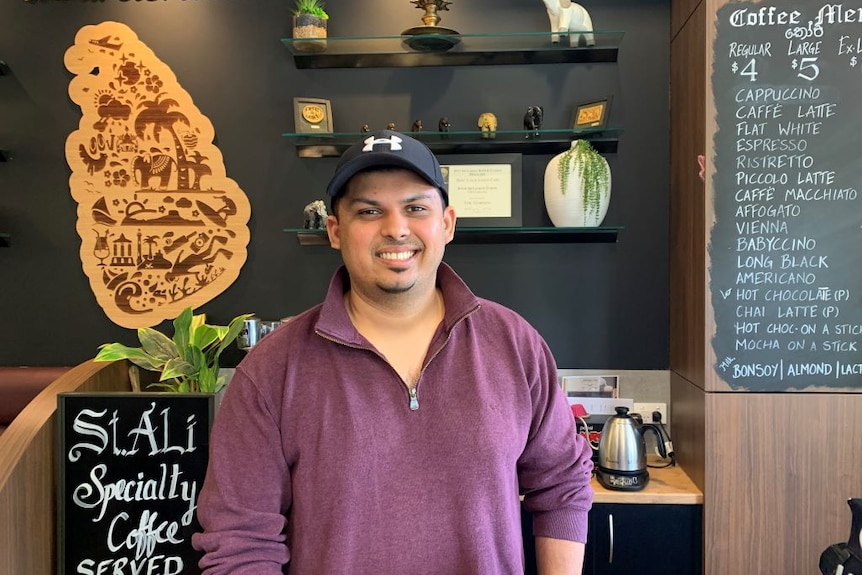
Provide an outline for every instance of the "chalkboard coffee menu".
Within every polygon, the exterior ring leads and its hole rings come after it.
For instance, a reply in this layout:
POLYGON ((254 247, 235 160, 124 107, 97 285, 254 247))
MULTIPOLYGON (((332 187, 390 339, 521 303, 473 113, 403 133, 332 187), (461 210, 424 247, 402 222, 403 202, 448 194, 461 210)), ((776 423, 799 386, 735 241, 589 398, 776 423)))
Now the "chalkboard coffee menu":
POLYGON ((200 573, 197 563, 200 555, 191 547, 191 535, 201 530, 196 515, 197 498, 205 475, 208 459, 209 435, 214 406, 214 395, 204 394, 150 393, 69 393, 58 395, 59 439, 58 458, 58 562, 60 574, 104 575, 137 574, 182 575, 200 573))
POLYGON ((862 201, 859 196, 862 177, 862 8, 856 3, 832 3, 798 0, 790 2, 728 3, 717 11, 712 82, 716 109, 714 196, 715 221, 710 240, 710 289, 716 325, 713 341, 718 376, 734 389, 757 391, 827 390, 862 387, 862 201))

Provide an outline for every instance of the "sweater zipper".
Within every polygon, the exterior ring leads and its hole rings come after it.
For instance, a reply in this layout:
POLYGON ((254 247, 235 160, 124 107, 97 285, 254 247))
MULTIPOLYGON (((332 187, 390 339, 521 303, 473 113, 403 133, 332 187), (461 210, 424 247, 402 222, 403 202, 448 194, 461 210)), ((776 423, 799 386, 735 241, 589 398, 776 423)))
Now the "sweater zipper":
MULTIPOLYGON (((439 354, 451 338, 451 330, 448 330, 446 338, 429 360, 423 366, 421 370, 415 386, 408 389, 409 403, 409 410, 414 411, 419 410, 418 393, 418 388, 419 382, 427 367, 439 354)), ((337 338, 330 337, 319 330, 315 328, 315 333, 321 337, 330 341, 355 349, 365 349, 373 353, 382 359, 394 370, 392 366, 385 357, 374 351, 363 346, 358 346, 337 338)), ((453 323, 453 327, 480 308, 480 304, 474 307, 466 312, 453 323)))
MULTIPOLYGON (((409 405, 410 410, 414 411, 419 409, 418 394, 418 387, 422 377, 427 367, 439 354, 446 345, 450 339, 452 330, 448 330, 445 341, 440 345, 432 356, 423 366, 421 370, 415 386, 409 389, 409 396, 410 400, 409 405)), ((453 328, 468 316, 475 312, 480 306, 476 305, 475 307, 465 313, 455 321, 453 323, 453 328)))
MULTIPOLYGON (((375 354, 387 364, 394 371, 399 380, 400 377, 385 357, 372 349, 362 346, 352 344, 340 339, 329 336, 316 329, 315 333, 321 337, 335 343, 354 349, 365 350, 375 354)), ((416 388, 415 386, 412 388, 408 388, 409 400, 409 409, 412 411, 418 410, 419 406, 416 388)), ((408 386, 404 385, 405 389, 408 386)))

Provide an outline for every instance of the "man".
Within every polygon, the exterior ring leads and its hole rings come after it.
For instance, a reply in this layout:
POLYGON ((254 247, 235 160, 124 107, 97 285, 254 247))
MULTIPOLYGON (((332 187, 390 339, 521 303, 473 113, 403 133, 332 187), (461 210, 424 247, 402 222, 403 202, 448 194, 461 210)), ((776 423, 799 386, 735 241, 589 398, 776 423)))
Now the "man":
POLYGON ((192 540, 205 554, 200 563, 206 574, 265 575, 287 572, 293 575, 511 575, 524 572, 518 492, 534 515, 537 561, 542 575, 580 574, 592 495, 590 448, 576 433, 571 412, 557 381, 555 362, 544 340, 520 316, 496 303, 476 297, 442 259, 446 244, 453 239, 456 217, 451 208, 438 161, 425 145, 403 134, 386 130, 346 150, 328 187, 332 208, 326 227, 332 247, 341 251, 344 266, 335 273, 323 303, 299 315, 261 341, 238 366, 212 429, 210 466, 197 506, 204 532, 192 540))

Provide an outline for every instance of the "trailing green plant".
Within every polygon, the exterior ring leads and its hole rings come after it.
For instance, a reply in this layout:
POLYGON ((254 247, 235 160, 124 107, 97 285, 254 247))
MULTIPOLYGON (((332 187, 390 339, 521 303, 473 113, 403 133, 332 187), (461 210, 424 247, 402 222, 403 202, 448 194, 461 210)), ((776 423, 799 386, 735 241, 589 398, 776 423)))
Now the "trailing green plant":
POLYGON ((571 164, 575 158, 578 162, 578 173, 582 182, 582 200, 585 219, 590 215, 600 213, 602 199, 609 189, 609 172, 606 162, 587 140, 576 140, 573 145, 561 155, 558 167, 558 174, 561 186, 561 193, 566 194, 569 175, 571 171, 571 164))
POLYGON ((159 381, 150 385, 174 392, 197 392, 216 393, 225 386, 225 376, 219 376, 219 355, 239 336, 245 322, 253 314, 243 314, 232 319, 228 326, 208 325, 204 314, 193 315, 191 307, 187 307, 173 320, 174 332, 172 339, 152 328, 139 328, 137 332, 141 347, 129 347, 119 343, 110 343, 101 345, 94 361, 110 361, 126 359, 146 370, 160 372, 159 381))
POLYGON ((293 13, 294 15, 309 14, 316 16, 323 19, 328 19, 329 17, 324 8, 326 4, 321 0, 296 0, 296 2, 293 13))

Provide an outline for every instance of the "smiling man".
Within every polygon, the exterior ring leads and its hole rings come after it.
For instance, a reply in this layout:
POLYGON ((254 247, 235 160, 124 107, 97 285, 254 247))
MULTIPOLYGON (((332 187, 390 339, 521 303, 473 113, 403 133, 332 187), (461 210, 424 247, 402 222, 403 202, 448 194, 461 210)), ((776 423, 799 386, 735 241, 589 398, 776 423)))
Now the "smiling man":
POLYGON ((523 318, 505 307, 475 295, 442 259, 456 222, 437 159, 425 145, 403 134, 385 130, 346 150, 327 189, 333 207, 326 226, 332 247, 340 250, 344 265, 335 273, 323 303, 299 315, 257 345, 239 365, 215 421, 211 437, 211 460, 197 509, 204 532, 193 537, 195 546, 206 553, 200 563, 206 574, 307 574, 514 575, 524 572, 519 495, 534 517, 537 561, 541 575, 580 574, 592 498, 590 448, 576 432, 568 404, 558 384, 554 359, 545 341, 523 318))

